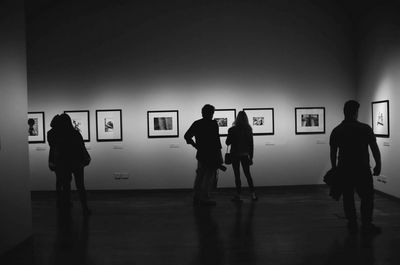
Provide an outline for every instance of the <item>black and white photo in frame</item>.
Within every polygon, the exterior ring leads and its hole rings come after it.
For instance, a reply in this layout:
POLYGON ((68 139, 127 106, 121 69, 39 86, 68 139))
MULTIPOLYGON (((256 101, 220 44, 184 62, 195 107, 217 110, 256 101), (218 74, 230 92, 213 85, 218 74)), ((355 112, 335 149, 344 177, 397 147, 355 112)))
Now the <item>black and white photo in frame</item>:
POLYGON ((122 109, 109 109, 107 110, 96 110, 96 131, 97 141, 101 142, 102 141, 122 141, 122 109))
POLYGON ((383 101, 378 101, 372 102, 372 125, 373 131, 376 137, 384 137, 388 138, 390 134, 390 130, 389 109, 389 100, 381 100, 383 101))
POLYGON ((28 112, 27 128, 28 140, 29 143, 45 143, 45 117, 44 112, 28 112))
POLYGON ((253 135, 273 135, 274 133, 274 109, 272 108, 244 108, 243 110, 246 114, 253 131, 253 135))
POLYGON ((89 111, 87 110, 71 110, 69 111, 64 111, 64 113, 70 116, 72 123, 73 126, 76 130, 80 132, 85 142, 90 142, 90 122, 89 111))
POLYGON ((295 110, 295 134, 325 134, 325 107, 296 107, 295 110))
POLYGON ((213 119, 218 122, 219 130, 219 135, 222 136, 227 136, 228 134, 228 130, 233 124, 236 118, 236 109, 216 109, 214 113, 213 119))
POLYGON ((178 110, 160 110, 156 111, 147 111, 148 136, 148 138, 166 138, 179 137, 179 115, 178 110))

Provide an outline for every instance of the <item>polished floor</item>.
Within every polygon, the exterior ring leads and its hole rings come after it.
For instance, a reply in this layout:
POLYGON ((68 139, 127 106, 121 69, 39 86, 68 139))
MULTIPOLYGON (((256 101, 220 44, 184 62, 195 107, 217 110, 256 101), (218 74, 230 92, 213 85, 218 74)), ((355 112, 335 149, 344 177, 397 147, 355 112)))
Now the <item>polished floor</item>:
POLYGON ((323 265, 328 264, 358 264, 367 265, 400 264, 400 202, 377 194, 375 208, 375 223, 382 227, 383 233, 374 237, 361 234, 351 235, 346 230, 341 204, 330 199, 327 188, 323 186, 307 186, 258 189, 259 201, 252 203, 247 196, 241 205, 230 202, 231 191, 225 190, 214 194, 218 205, 214 207, 193 207, 190 191, 118 192, 89 192, 90 206, 94 213, 88 218, 83 218, 78 202, 74 201, 74 206, 70 215, 57 215, 52 193, 33 193, 33 218, 34 236, 21 247, 2 258, 0 264, 77 265, 81 264, 100 265, 139 264, 181 265, 202 264, 244 264, 248 265, 263 264, 323 265))

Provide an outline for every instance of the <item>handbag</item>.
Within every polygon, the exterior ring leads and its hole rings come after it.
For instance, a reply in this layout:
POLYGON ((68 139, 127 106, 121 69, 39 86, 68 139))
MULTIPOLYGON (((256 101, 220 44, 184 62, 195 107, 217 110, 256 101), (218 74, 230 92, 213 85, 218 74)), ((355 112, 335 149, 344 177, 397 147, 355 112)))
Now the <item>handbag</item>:
POLYGON ((232 156, 230 152, 228 151, 229 147, 230 146, 227 146, 227 150, 225 154, 224 161, 224 163, 228 165, 232 164, 232 156))

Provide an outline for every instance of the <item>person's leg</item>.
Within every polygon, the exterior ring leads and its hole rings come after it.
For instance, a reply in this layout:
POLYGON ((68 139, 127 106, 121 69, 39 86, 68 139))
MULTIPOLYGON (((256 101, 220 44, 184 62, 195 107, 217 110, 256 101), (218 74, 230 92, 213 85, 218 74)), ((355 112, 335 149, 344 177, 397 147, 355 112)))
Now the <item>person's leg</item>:
POLYGON ((87 204, 87 199, 86 190, 84 184, 84 169, 82 166, 81 168, 75 169, 73 172, 75 183, 78 193, 81 203, 83 211, 86 213, 89 213, 89 210, 87 204))
POLYGON ((57 208, 61 208, 63 203, 63 199, 62 184, 62 175, 59 171, 55 171, 56 179, 56 202, 57 208))
POLYGON ((199 201, 201 196, 201 191, 203 179, 204 173, 204 168, 203 164, 199 161, 198 162, 196 172, 196 173, 193 190, 194 190, 194 194, 193 197, 194 203, 197 203, 198 199, 199 201))
POLYGON ((373 218, 374 198, 374 194, 373 181, 372 176, 369 171, 368 171, 359 182, 357 186, 356 185, 356 190, 360 198, 361 202, 360 208, 361 216, 362 228, 370 232, 378 232, 376 233, 382 232, 380 228, 375 226, 372 222, 373 218))
POLYGON ((249 188, 252 193, 256 191, 255 190, 253 182, 251 175, 250 168, 250 162, 248 157, 246 156, 241 159, 241 162, 244 173, 248 183, 249 188))
POLYGON ((241 187, 240 170, 240 160, 236 158, 233 158, 232 161, 232 166, 234 174, 236 190, 238 196, 240 196, 241 192, 241 187))
POLYGON ((358 226, 357 223, 357 216, 355 207, 354 194, 354 187, 352 183, 346 183, 343 188, 343 206, 345 215, 348 221, 348 228, 351 230, 356 230, 358 226))
POLYGON ((62 168, 56 169, 56 173, 60 187, 60 204, 61 208, 69 208, 71 205, 71 186, 72 174, 70 170, 62 168))

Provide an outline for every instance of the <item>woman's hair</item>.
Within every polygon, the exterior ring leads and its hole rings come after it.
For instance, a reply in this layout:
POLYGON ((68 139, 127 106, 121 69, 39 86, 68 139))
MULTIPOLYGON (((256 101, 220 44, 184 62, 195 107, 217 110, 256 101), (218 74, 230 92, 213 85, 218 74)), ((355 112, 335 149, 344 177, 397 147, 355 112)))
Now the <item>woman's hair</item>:
POLYGON ((234 126, 241 128, 248 129, 250 132, 252 129, 250 125, 249 122, 247 115, 244 111, 239 111, 239 112, 234 123, 234 126))
POLYGON ((57 120, 57 127, 59 127, 59 129, 65 132, 68 131, 73 131, 74 129, 73 124, 72 126, 72 121, 69 115, 64 113, 58 116, 60 117, 57 120))

